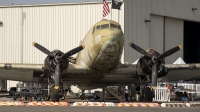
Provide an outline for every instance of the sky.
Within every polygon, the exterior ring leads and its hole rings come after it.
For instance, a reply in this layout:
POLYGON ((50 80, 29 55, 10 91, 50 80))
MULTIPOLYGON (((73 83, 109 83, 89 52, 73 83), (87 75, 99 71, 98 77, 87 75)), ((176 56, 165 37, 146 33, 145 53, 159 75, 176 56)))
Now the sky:
POLYGON ((46 3, 44 4, 48 3, 46 4, 51 3, 59 3, 74 2, 85 2, 89 1, 89 2, 104 1, 102 0, 0 0, 0 5, 3 6, 8 5, 12 5, 13 2, 13 5, 17 5, 32 4, 41 4, 46 3))

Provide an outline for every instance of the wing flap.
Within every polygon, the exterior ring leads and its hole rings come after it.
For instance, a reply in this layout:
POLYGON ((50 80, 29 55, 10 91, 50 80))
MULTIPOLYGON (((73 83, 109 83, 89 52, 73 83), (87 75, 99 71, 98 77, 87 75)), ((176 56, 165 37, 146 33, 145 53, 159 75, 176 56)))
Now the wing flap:
POLYGON ((167 67, 169 71, 167 75, 159 80, 160 81, 171 81, 180 80, 195 79, 200 78, 200 64, 166 64, 165 67, 167 67))

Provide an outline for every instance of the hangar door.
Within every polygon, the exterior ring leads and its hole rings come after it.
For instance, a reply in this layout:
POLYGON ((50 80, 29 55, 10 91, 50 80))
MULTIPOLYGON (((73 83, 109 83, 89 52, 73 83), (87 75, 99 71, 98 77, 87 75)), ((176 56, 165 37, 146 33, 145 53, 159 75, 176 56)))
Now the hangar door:
MULTIPOLYGON (((153 48, 160 53, 162 53, 178 45, 183 45, 183 20, 172 18, 161 16, 155 15, 151 15, 150 29, 149 44, 151 48, 153 48)), ((183 50, 181 50, 165 58, 165 63, 167 64, 171 64, 176 61, 179 57, 183 58, 183 50)))
POLYGON ((184 61, 187 63, 200 63, 200 23, 192 22, 188 21, 184 21, 184 61))

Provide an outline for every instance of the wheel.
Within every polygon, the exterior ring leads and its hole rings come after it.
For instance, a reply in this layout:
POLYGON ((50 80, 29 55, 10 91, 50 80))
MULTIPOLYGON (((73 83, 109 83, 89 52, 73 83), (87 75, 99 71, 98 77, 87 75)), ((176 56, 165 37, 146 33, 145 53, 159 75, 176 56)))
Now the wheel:
POLYGON ((46 95, 42 98, 46 101, 49 101, 50 97, 47 95, 46 95))
POLYGON ((54 89, 56 88, 52 87, 51 92, 51 100, 55 101, 59 101, 59 89, 54 89))
POLYGON ((17 99, 17 97, 13 97, 13 101, 16 101, 17 99))
POLYGON ((37 101, 41 101, 41 97, 40 96, 36 96, 36 99, 37 101))
POLYGON ((152 88, 146 87, 144 89, 144 100, 147 102, 152 102, 153 100, 153 91, 150 89, 152 88))
POLYGON ((65 96, 61 94, 60 95, 60 100, 64 100, 65 98, 65 96))

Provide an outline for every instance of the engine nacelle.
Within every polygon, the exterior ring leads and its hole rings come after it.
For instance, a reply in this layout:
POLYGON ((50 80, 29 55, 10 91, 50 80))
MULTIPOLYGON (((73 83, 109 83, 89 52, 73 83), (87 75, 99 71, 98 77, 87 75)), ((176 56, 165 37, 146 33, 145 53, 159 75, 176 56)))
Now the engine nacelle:
MULTIPOLYGON (((54 73, 55 71, 55 66, 56 68, 55 63, 55 58, 53 57, 47 56, 45 59, 44 63, 44 67, 45 69, 51 71, 49 72, 54 73)), ((66 59, 62 59, 61 62, 61 70, 60 68, 61 72, 67 68, 69 64, 69 62, 68 58, 64 58, 66 59)), ((51 52, 55 55, 53 56, 62 56, 64 53, 59 50, 54 50, 51 52)))
MULTIPOLYGON (((141 56, 137 63, 137 72, 138 74, 144 76, 153 74, 152 73, 153 60, 151 59, 146 58, 143 56, 141 56)), ((160 59, 158 62, 157 67, 158 73, 158 77, 161 77, 166 75, 168 71, 167 70, 165 66, 164 65, 165 61, 164 63, 164 59, 160 59)), ((160 54, 152 49, 151 48, 147 50, 147 53, 151 54, 153 58, 154 56, 157 57, 160 55, 160 54)))

